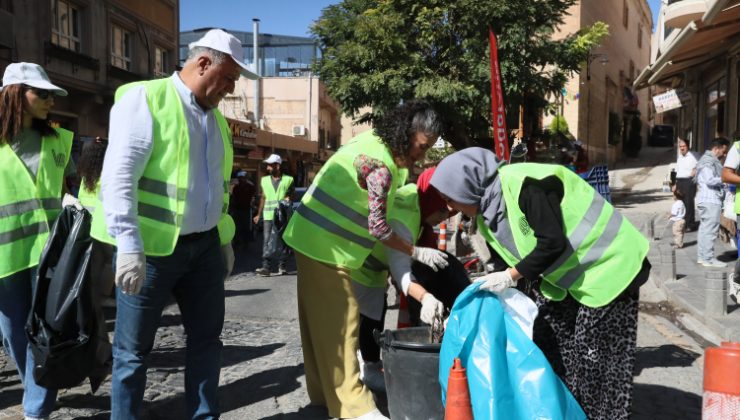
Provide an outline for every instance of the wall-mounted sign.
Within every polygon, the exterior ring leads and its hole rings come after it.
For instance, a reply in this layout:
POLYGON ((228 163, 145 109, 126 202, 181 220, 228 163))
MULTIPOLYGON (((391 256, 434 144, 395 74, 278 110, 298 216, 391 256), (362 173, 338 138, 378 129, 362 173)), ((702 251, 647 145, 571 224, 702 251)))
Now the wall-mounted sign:
POLYGON ((252 139, 257 139, 257 126, 254 124, 240 121, 236 120, 228 119, 229 126, 231 130, 233 137, 238 137, 252 139))
POLYGON ((653 102, 657 113, 665 112, 674 109, 682 107, 682 101, 680 95, 674 88, 661 94, 653 97, 653 102))

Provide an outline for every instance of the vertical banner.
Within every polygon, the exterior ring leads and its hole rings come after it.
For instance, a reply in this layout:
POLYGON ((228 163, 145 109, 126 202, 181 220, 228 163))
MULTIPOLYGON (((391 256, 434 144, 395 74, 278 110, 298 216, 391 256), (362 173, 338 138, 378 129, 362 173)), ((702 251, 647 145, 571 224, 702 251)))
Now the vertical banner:
POLYGON ((506 122, 505 107, 501 83, 500 70, 498 57, 496 37, 492 29, 489 26, 490 57, 491 73, 491 100, 492 110, 493 132, 495 147, 495 152, 498 158, 502 160, 509 160, 509 151, 508 136, 506 126, 506 122))

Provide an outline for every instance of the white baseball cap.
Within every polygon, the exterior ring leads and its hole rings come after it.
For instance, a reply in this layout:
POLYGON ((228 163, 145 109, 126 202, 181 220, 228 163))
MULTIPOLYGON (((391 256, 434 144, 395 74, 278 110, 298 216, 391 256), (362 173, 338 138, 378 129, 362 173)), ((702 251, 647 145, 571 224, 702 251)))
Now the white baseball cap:
POLYGON ((263 161, 264 163, 271 164, 281 164, 282 162, 282 160, 280 156, 276 154, 271 154, 267 159, 263 161))
POLYGON ((7 66, 4 73, 2 83, 2 87, 8 86, 16 84, 21 84, 35 88, 51 91, 58 96, 67 96, 67 91, 51 83, 49 77, 40 65, 32 63, 21 62, 19 63, 12 63, 7 66))
POLYGON ((244 77, 253 80, 259 79, 258 75, 252 72, 244 62, 244 51, 241 43, 238 38, 220 29, 210 29, 203 37, 196 41, 189 44, 190 49, 197 47, 206 47, 227 54, 242 68, 241 72, 244 77))

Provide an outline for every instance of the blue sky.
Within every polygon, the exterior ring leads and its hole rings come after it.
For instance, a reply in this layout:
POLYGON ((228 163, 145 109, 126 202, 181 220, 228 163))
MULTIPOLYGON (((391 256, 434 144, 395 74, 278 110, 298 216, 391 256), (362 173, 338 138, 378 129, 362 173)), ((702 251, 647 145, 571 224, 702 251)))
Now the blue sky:
MULTIPOLYGON (((260 32, 274 34, 301 36, 308 36, 309 25, 320 16, 322 9, 331 4, 338 4, 340 0, 206 0, 180 0, 180 30, 188 30, 204 27, 220 27, 233 30, 252 31, 252 18, 260 18, 260 32)), ((660 4, 660 0, 647 0, 653 12, 654 23, 660 4)))
POLYGON ((204 27, 217 27, 252 32, 252 18, 260 18, 260 32, 273 34, 303 36, 309 36, 308 31, 309 25, 320 16, 322 9, 331 4, 340 3, 337 0, 180 0, 180 29, 184 31, 204 27))

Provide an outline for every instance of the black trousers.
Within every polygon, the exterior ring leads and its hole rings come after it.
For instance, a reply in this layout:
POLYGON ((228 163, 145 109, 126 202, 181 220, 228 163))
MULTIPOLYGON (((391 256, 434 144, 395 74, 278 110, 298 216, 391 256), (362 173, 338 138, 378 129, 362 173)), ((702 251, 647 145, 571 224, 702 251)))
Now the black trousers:
POLYGON ((684 202, 686 209, 686 215, 685 217, 687 228, 692 228, 696 225, 694 204, 694 200, 696 193, 696 186, 692 179, 693 178, 676 178, 676 188, 682 193, 684 198, 681 200, 684 202))
POLYGON ((385 303, 382 315, 380 320, 375 320, 360 314, 359 339, 359 347, 362 357, 365 362, 378 362, 380 359, 380 348, 374 337, 374 330, 381 332, 384 330, 384 326, 386 309, 385 303))
MULTIPOLYGON (((428 292, 435 296, 438 300, 442 302, 447 312, 451 309, 457 297, 470 283, 467 273, 462 263, 451 254, 447 253, 449 264, 446 268, 436 271, 424 264, 414 261, 412 265, 412 271, 417 283, 424 287, 428 292)), ((420 317, 421 303, 409 297, 408 302, 409 317, 411 325, 416 326, 421 325, 420 317)))

